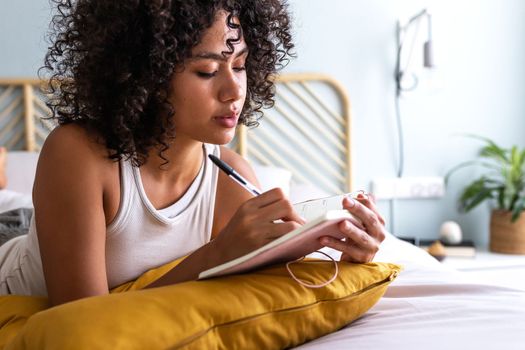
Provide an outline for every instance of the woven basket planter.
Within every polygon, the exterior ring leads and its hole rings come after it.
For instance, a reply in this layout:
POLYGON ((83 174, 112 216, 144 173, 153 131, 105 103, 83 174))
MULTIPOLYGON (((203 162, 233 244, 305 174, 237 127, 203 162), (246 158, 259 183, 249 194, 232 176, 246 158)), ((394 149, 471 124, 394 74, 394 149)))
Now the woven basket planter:
POLYGON ((511 212, 502 210, 494 210, 491 215, 490 232, 490 250, 497 253, 516 254, 525 254, 525 214, 520 215, 519 219, 515 222, 511 222, 511 212))

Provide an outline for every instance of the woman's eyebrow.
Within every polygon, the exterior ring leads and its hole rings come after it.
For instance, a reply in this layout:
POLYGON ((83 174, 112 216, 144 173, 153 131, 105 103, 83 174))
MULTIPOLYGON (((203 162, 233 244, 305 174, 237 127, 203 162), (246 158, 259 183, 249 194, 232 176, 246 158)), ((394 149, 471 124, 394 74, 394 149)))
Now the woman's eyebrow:
MULTIPOLYGON (((222 61, 227 61, 229 57, 228 55, 223 55, 222 53, 208 52, 202 52, 194 55, 189 58, 189 60, 194 61, 192 60, 207 59, 222 61)), ((236 58, 248 52, 248 47, 246 47, 241 50, 236 53, 235 52, 234 58, 236 58)))

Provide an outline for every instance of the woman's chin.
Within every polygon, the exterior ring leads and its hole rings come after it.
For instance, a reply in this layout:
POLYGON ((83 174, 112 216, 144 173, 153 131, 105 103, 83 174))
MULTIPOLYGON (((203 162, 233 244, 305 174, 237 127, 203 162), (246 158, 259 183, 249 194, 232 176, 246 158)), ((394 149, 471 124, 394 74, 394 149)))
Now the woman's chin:
POLYGON ((233 129, 233 131, 227 133, 223 133, 215 135, 212 137, 208 138, 202 142, 213 144, 220 145, 225 145, 229 143, 234 139, 235 135, 235 129, 233 129))

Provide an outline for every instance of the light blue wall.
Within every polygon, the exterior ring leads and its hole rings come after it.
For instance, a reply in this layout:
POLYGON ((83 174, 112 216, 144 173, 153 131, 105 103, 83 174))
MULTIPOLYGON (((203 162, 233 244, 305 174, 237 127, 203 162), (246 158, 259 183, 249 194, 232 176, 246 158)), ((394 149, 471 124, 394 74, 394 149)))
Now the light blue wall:
MULTIPOLYGON (((435 75, 440 87, 432 89, 422 88, 404 97, 401 104, 406 138, 406 176, 441 176, 456 163, 473 157, 479 145, 474 141, 454 135, 468 132, 487 136, 506 146, 513 144, 525 146, 525 15, 525 2, 521 0, 443 0, 439 1, 407 0, 289 0, 294 16, 298 58, 287 68, 287 72, 323 72, 338 78, 347 89, 352 101, 355 180, 358 188, 367 188, 374 177, 395 176, 396 156, 396 136, 394 130, 394 99, 395 29, 397 18, 405 19, 427 6, 433 12, 435 50, 438 68, 435 75)), ((3 1, 0 7, 0 76, 35 76, 45 53, 46 44, 43 40, 50 14, 47 0, 3 1)), ((396 234, 432 238, 437 236, 440 224, 446 220, 457 220, 462 226, 466 237, 486 245, 488 238, 489 207, 484 206, 468 214, 459 214, 456 209, 456 199, 462 186, 476 175, 475 171, 466 170, 453 178, 444 198, 435 200, 397 200, 395 215, 396 234)), ((379 206, 388 218, 389 207, 386 201, 379 206)))
MULTIPOLYGON (((295 18, 298 59, 288 67, 288 71, 313 71, 326 73, 338 78, 347 89, 352 100, 354 161, 355 177, 358 188, 368 188, 372 178, 396 175, 396 144, 394 104, 395 89, 394 74, 396 42, 396 21, 400 18, 404 20, 427 6, 433 14, 433 31, 437 65, 434 75, 438 88, 422 88, 402 98, 401 107, 404 123, 406 152, 405 176, 442 176, 455 164, 474 157, 479 145, 476 141, 453 135, 464 133, 473 133, 487 136, 504 145, 518 144, 525 147, 525 20, 525 2, 521 0, 442 1, 338 0, 294 0, 290 2, 295 18)), ((461 172, 452 178, 445 197, 441 199, 417 200, 398 200, 395 209, 395 228, 398 235, 437 238, 440 224, 446 220, 456 220, 462 225, 465 236, 485 245, 488 241, 489 206, 483 206, 468 214, 459 214, 456 209, 456 200, 462 187, 477 174, 474 169, 461 172)), ((387 202, 380 202, 381 209, 388 217, 389 207, 387 202)))
POLYGON ((30 0, 14 1, 2 0, 0 3, 0 77, 35 77, 37 70, 42 64, 46 51, 47 45, 45 41, 45 36, 51 16, 50 6, 47 0, 30 0))

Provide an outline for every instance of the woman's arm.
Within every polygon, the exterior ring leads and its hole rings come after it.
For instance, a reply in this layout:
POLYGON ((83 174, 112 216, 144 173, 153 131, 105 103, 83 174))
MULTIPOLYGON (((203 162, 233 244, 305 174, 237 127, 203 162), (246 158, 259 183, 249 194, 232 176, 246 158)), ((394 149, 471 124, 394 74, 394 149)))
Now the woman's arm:
MULTIPOLYGON (((245 190, 222 171, 218 171, 218 182, 215 203, 213 227, 212 234, 212 238, 217 237, 221 230, 226 226, 240 206, 243 203, 254 197, 254 195, 245 190)), ((242 176, 257 187, 260 188, 259 182, 250 164, 241 156, 230 149, 221 146, 221 154, 220 158, 235 169, 242 176)))
POLYGON ((69 125, 56 128, 47 138, 39 158, 33 192, 36 225, 43 267, 50 304, 56 305, 80 298, 108 293, 108 289, 105 262, 105 245, 106 225, 103 204, 103 185, 102 160, 104 156, 100 146, 90 139, 79 126, 69 125))

